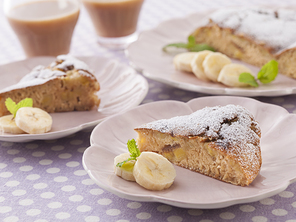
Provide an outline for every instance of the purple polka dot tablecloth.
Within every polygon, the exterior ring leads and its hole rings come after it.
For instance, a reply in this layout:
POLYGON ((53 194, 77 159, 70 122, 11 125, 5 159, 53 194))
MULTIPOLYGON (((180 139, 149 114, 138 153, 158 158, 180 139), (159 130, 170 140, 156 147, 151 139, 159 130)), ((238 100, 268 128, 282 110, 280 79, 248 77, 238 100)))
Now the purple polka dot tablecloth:
MULTIPOLYGON (((54 140, 34 141, 19 143, 0 141, 0 221, 10 222, 25 221, 46 222, 51 221, 126 222, 145 221, 149 222, 164 221, 172 222, 191 221, 207 222, 220 221, 243 221, 262 222, 275 221, 296 222, 296 182, 280 193, 256 202, 241 204, 219 209, 186 209, 155 202, 145 202, 133 201, 121 198, 99 187, 88 175, 82 165, 82 157, 84 152, 90 145, 90 136, 93 128, 88 128, 66 137, 54 140)), ((272 4, 288 7, 296 3, 291 0, 283 0, 279 2, 275 0, 214 0, 210 1, 200 0, 185 0, 181 2, 177 0, 145 0, 138 25, 138 32, 153 28, 163 21, 177 17, 182 17, 194 12, 220 7, 227 7, 235 5, 244 6, 249 6, 257 4, 272 4)), ((83 7, 74 33, 70 53, 76 56, 93 56, 97 55, 116 59, 122 63, 130 64, 123 51, 110 50, 99 46, 96 42, 96 36, 88 15, 83 7)), ((25 56, 17 39, 1 11, 0 16, 0 65, 24 59, 25 56)), ((149 91, 141 104, 164 100, 176 100, 186 102, 192 99, 209 95, 179 89, 148 79, 149 91)), ((256 100, 281 106, 291 113, 296 113, 296 95, 275 97, 255 97, 256 100)))

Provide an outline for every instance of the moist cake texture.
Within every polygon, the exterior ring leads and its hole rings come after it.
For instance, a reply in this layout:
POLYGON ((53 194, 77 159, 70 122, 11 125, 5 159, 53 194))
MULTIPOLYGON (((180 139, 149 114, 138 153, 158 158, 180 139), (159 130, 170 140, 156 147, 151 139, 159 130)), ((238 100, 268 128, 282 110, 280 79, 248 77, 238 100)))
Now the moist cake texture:
POLYGON ((48 112, 80 111, 89 110, 100 105, 100 100, 96 93, 100 90, 100 85, 96 78, 92 73, 88 66, 83 62, 69 55, 61 55, 56 58, 56 60, 46 67, 41 65, 34 68, 30 73, 26 75, 16 84, 8 87, 0 91, 0 117, 9 113, 5 105, 5 100, 10 97, 16 103, 25 98, 33 98, 33 106, 40 108, 48 112))
POLYGON ((218 10, 210 15, 201 27, 197 28, 192 34, 195 38, 196 42, 201 43, 207 43, 218 51, 223 53, 230 57, 241 60, 250 64, 260 67, 272 59, 278 60, 279 66, 279 72, 290 77, 296 78, 296 42, 295 38, 296 34, 296 10, 281 9, 255 8, 230 8, 218 10))
POLYGON ((258 174, 262 163, 260 144, 261 131, 258 123, 250 112, 243 107, 235 105, 207 107, 185 116, 179 116, 169 119, 158 120, 135 128, 138 133, 137 143, 140 151, 153 151, 161 154, 166 157, 173 163, 180 166, 212 177, 227 182, 237 185, 245 186, 250 184, 258 174))

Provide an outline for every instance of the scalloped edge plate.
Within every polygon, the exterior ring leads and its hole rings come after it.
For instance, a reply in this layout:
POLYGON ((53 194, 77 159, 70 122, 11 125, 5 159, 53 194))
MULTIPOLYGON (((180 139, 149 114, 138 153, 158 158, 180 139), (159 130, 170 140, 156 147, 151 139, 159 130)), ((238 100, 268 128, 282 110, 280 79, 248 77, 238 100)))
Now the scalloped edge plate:
MULTIPOLYGON (((194 74, 175 70, 173 63, 173 55, 162 51, 162 47, 167 44, 177 42, 186 42, 188 37, 195 29, 204 24, 205 18, 215 10, 195 13, 182 18, 177 18, 165 21, 159 24, 156 28, 140 33, 138 40, 130 44, 125 51, 126 55, 130 61, 130 63, 134 68, 143 73, 145 77, 185 90, 209 94, 220 95, 259 96, 276 96, 287 95, 296 93, 296 80, 280 74, 277 76, 276 80, 269 84, 261 85, 257 88, 231 88, 219 83, 207 82, 199 80, 194 74)), ((259 72, 259 68, 237 60, 232 59, 233 62, 243 64, 250 68, 255 73, 259 72)))
POLYGON ((91 135, 91 145, 84 153, 82 160, 85 169, 93 180, 101 187, 123 198, 136 201, 159 202, 179 207, 190 208, 200 208, 209 209, 226 207, 231 205, 252 202, 272 196, 286 189, 288 185, 296 180, 296 151, 295 147, 296 115, 288 113, 285 109, 278 106, 260 102, 249 98, 222 96, 205 97, 192 100, 187 103, 175 101, 163 101, 150 103, 139 106, 128 111, 114 116, 104 121, 100 125, 96 126, 91 135), (259 174, 253 182, 247 187, 242 187, 229 184, 174 165, 177 175, 174 183, 169 189, 161 191, 150 191, 143 188, 134 182, 126 181, 114 174, 113 169, 113 161, 114 157, 127 151, 126 143, 129 139, 136 138, 137 134, 133 129, 140 125, 154 120, 189 114, 206 106, 226 105, 229 104, 237 104, 245 107, 253 114, 260 125, 262 132, 261 146, 263 163, 259 174))
MULTIPOLYGON (((105 119, 115 114, 122 112, 139 105, 148 93, 148 84, 146 79, 140 75, 136 73, 134 69, 113 59, 102 57, 76 57, 85 62, 86 62, 97 78, 100 84, 101 88, 98 95, 101 100, 100 108, 87 111, 81 111, 54 113, 50 113, 53 119, 52 131, 42 134, 7 134, 5 133, 0 135, 0 141, 19 142, 25 142, 33 140, 49 140, 56 139, 67 136, 86 128, 91 127, 96 125, 105 119)), ((54 61, 55 57, 35 57, 7 64, 0 66, 0 76, 1 80, 0 85, 0 90, 16 83, 33 68, 38 65, 47 65, 54 61)))

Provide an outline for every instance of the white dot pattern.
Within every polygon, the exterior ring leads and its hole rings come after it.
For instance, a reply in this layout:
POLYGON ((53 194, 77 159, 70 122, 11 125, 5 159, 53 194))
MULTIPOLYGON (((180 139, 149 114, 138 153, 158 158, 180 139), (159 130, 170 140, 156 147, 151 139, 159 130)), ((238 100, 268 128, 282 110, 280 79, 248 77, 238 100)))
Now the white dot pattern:
POLYGON ((29 216, 36 216, 40 214, 42 212, 38 209, 30 209, 26 211, 26 214, 29 216))
POLYGON ((62 207, 62 203, 58 202, 52 202, 47 205, 47 206, 52 209, 62 208, 60 207, 62 207))
MULTIPOLYGON (((150 202, 142 202, 138 200, 128 200, 117 196, 99 186, 89 177, 82 164, 82 155, 90 144, 90 138, 92 127, 60 139, 33 141, 22 143, 0 141, 0 215, 1 221, 8 222, 31 221, 39 222, 62 221, 75 221, 98 222, 106 221, 127 222, 143 221, 148 222, 162 221, 173 222, 197 221, 202 222, 227 221, 244 221, 261 222, 276 221, 295 222, 296 198, 296 183, 292 184, 283 192, 256 202, 241 204, 219 209, 190 209, 174 207, 164 203, 150 202)), ((238 0, 225 1, 217 0, 209 1, 179 0, 145 0, 139 22, 139 31, 155 28, 160 22, 170 18, 181 17, 194 12, 207 10, 213 7, 226 7, 234 5, 253 5, 258 4, 257 0, 242 1, 238 0)), ((96 44, 96 35, 86 10, 82 6, 79 20, 72 39, 71 54, 79 56, 103 56, 116 59, 128 65, 124 51, 108 50, 96 44)), ((0 50, 0 64, 26 59, 17 38, 14 34, 3 14, 0 12, 0 50)), ((207 96, 203 94, 179 89, 148 79, 149 91, 142 103, 148 103, 160 100, 176 100, 186 102, 194 98, 207 96)), ((275 97, 256 97, 257 100, 282 106, 291 113, 296 113, 296 95, 275 97)), ((296 4, 291 0, 261 0, 260 4, 291 6, 296 4)), ((1 5, 4 0, 0 0, 1 5)))
POLYGON ((79 195, 72 195, 74 196, 70 196, 69 199, 71 201, 75 202, 79 202, 83 200, 83 196, 79 195))
POLYGON ((235 215, 233 213, 229 212, 224 212, 220 214, 220 216, 221 218, 226 220, 230 220, 235 218, 235 215))
POLYGON ((127 207, 131 209, 137 209, 141 207, 143 205, 141 203, 137 202, 131 202, 127 204, 127 207))
POLYGON ((253 222, 267 222, 268 220, 266 217, 262 216, 254 216, 252 219, 253 222))
POLYGON ((24 206, 28 206, 33 204, 35 202, 31 199, 22 199, 24 200, 20 200, 19 203, 20 205, 24 206))
POLYGON ((171 216, 167 218, 167 221, 170 222, 179 222, 183 221, 182 217, 178 216, 171 216))
POLYGON ((99 222, 100 221, 100 217, 96 216, 87 216, 85 219, 86 222, 99 222))
POLYGON ((272 214, 276 215, 277 216, 283 216, 287 214, 288 212, 284 209, 274 209, 273 211, 272 209, 272 214))
POLYGON ((19 221, 19 218, 16 216, 10 216, 6 217, 3 221, 4 222, 15 222, 19 221))
POLYGON ((45 159, 42 160, 41 161, 40 159, 39 164, 44 165, 49 165, 53 163, 53 160, 45 159))
POLYGON ((12 192, 12 195, 15 196, 22 196, 26 194, 28 192, 25 190, 16 190, 12 192))
POLYGON ((11 172, 2 172, 1 174, 0 172, 0 177, 4 178, 8 178, 12 176, 14 174, 11 172))
POLYGON ((240 210, 244 212, 253 212, 255 209, 256 208, 250 205, 242 205, 244 206, 240 206, 240 210))
POLYGON ((116 216, 120 214, 122 212, 118 209, 110 209, 106 211, 106 214, 110 216, 116 216))

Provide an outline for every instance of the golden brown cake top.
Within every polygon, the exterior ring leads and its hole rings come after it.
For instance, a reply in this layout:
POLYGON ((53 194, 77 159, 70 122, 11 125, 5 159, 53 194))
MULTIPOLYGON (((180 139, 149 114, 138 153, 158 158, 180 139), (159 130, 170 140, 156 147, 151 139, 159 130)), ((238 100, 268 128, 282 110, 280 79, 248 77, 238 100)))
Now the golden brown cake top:
POLYGON ((206 141, 213 141, 223 149, 227 149, 232 144, 250 144, 259 145, 261 131, 258 123, 254 119, 253 115, 248 110, 241 106, 235 105, 228 105, 224 106, 206 107, 189 115, 174 117, 170 119, 164 119, 151 122, 141 126, 136 129, 149 129, 158 131, 164 133, 170 134, 173 136, 180 136, 192 138, 197 136, 201 137, 206 141))
POLYGON ((259 43, 264 43, 268 46, 272 48, 274 52, 278 52, 286 49, 291 48, 296 46, 295 36, 296 36, 296 10, 280 9, 275 10, 266 8, 228 8, 226 9, 222 9, 212 13, 209 17, 210 20, 219 26, 223 28, 230 28, 234 30, 236 34, 243 34, 253 39, 259 43))
POLYGON ((47 67, 40 65, 34 68, 31 72, 26 75, 16 84, 8 87, 1 90, 0 93, 2 93, 17 89, 43 84, 53 79, 68 75, 71 72, 77 72, 82 75, 87 76, 95 80, 95 78, 88 66, 88 65, 74 57, 69 55, 61 55, 56 58, 57 59, 47 67))

